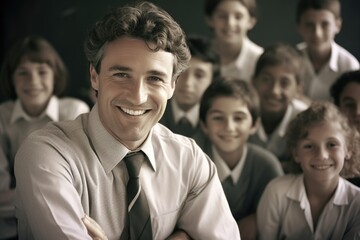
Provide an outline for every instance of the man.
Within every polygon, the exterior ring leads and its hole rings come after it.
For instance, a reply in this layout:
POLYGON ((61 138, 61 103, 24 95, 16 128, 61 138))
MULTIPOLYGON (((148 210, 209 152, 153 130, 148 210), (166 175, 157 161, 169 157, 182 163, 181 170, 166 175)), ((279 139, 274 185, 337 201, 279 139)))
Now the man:
POLYGON ((228 206, 214 166, 193 140, 174 134, 163 126, 157 123, 165 110, 167 100, 172 97, 177 77, 187 66, 190 56, 182 29, 167 13, 152 4, 145 2, 137 5, 114 9, 95 25, 89 35, 85 45, 85 50, 90 66, 91 85, 97 93, 97 102, 90 113, 81 115, 77 120, 50 124, 30 136, 19 151, 15 161, 15 173, 17 180, 17 216, 19 220, 19 239, 91 239, 82 220, 86 214, 96 221, 109 239, 127 239, 140 231, 133 230, 145 219, 149 219, 141 231, 143 239, 164 239, 180 231, 184 232, 194 239, 240 239, 239 233, 228 206), (137 167, 132 166, 135 161, 133 155, 145 155, 145 161, 137 167), (134 199, 129 197, 134 189, 128 186, 138 185, 134 199), (141 170, 139 178, 133 173, 141 170), (134 207, 140 214, 133 213, 134 207))

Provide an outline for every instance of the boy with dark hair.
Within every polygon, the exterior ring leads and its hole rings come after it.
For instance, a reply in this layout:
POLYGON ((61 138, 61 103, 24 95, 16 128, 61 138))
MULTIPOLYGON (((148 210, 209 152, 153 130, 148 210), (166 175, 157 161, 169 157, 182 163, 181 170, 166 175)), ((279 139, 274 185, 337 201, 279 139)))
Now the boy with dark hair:
POLYGON ((260 99, 261 112, 260 114, 261 122, 257 132, 250 137, 249 141, 265 148, 275 154, 282 163, 285 171, 285 161, 287 161, 289 156, 286 146, 286 141, 284 137, 287 125, 298 113, 306 109, 307 105, 297 99, 301 82, 300 78, 302 71, 303 59, 299 51, 291 45, 284 43, 276 43, 266 48, 260 57, 257 62, 253 79, 253 84, 259 95, 260 99))
POLYGON ((333 83, 343 72, 359 69, 360 66, 358 60, 349 52, 335 42, 335 36, 340 32, 342 24, 341 13, 341 4, 339 0, 299 0, 296 11, 296 17, 297 29, 304 42, 296 46, 301 50, 305 57, 306 63, 303 76, 304 92, 311 100, 331 100, 329 92, 330 87, 333 83))
POLYGON ((215 51, 219 56, 220 62, 220 71, 222 76, 226 79, 241 79, 250 82, 252 77, 256 61, 263 51, 263 48, 250 40, 247 33, 256 26, 257 20, 257 9, 256 0, 205 0, 205 10, 206 22, 213 32, 214 36, 213 43, 213 47, 215 51))
POLYGON ((174 132, 188 137, 201 136, 201 129, 199 123, 199 114, 198 116, 200 98, 205 90, 213 80, 214 75, 218 75, 218 58, 216 53, 212 50, 210 42, 206 38, 199 36, 189 36, 187 40, 191 56, 188 68, 180 75, 176 85, 173 97, 169 101, 164 114, 160 121, 164 125, 174 132))
POLYGON ((255 132, 259 121, 259 98, 254 88, 247 82, 240 80, 227 81, 220 79, 212 83, 205 92, 201 100, 200 111, 201 126, 204 132, 208 137, 208 141, 202 147, 204 151, 208 154, 215 164, 217 168, 219 176, 233 215, 238 224, 241 235, 243 239, 256 239, 256 223, 255 214, 258 202, 267 183, 274 178, 283 174, 282 168, 277 158, 270 152, 258 146, 250 144, 247 141, 249 136, 255 132))

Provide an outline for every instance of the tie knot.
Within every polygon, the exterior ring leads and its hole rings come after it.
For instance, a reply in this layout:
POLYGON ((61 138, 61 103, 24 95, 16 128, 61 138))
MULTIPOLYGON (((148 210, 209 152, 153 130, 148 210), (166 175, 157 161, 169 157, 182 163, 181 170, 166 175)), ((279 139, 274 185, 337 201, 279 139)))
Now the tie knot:
POLYGON ((139 176, 142 164, 144 162, 145 158, 145 156, 143 152, 141 151, 137 151, 139 152, 132 152, 127 154, 124 159, 127 167, 128 173, 130 178, 138 178, 138 176, 139 176))

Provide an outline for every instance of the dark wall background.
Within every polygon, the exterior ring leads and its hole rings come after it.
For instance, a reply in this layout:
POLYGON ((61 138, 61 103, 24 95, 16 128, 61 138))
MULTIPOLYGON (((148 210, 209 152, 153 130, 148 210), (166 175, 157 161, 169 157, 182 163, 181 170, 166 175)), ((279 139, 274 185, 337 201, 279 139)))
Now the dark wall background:
MULTIPOLYGON (((87 101, 87 91, 89 87, 88 68, 83 51, 83 43, 87 32, 94 22, 99 18, 111 7, 131 2, 130 0, 25 0, 2 0, 0 4, 1 20, 0 30, 3 34, 0 40, 0 58, 2 63, 5 52, 14 41, 29 34, 36 34, 44 36, 53 44, 60 54, 68 67, 71 77, 67 94, 87 101)), ((266 46, 277 41, 284 41, 294 44, 300 41, 296 31, 294 14, 297 0, 257 0, 259 14, 258 23, 249 35, 252 40, 262 46, 266 46)), ((204 0, 154 0, 151 1, 168 11, 180 24, 187 34, 201 34, 211 37, 211 32, 205 24, 203 9, 204 0)), ((337 42, 348 50, 360 60, 360 0, 341 0, 342 6, 343 28, 336 38, 337 42)), ((0 101, 4 99, 1 95, 0 101)))

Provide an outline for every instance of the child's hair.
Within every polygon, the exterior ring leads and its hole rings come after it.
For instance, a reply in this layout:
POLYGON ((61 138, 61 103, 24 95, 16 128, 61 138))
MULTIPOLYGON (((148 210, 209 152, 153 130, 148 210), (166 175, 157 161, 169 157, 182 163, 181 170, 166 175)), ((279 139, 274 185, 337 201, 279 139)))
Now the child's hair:
POLYGON ((352 83, 352 82, 360 84, 360 70, 353 70, 355 71, 350 71, 346 72, 339 76, 335 82, 333 84, 330 89, 330 94, 333 99, 334 103, 338 106, 340 105, 340 96, 345 87, 350 83, 352 83))
POLYGON ((191 57, 196 57, 200 59, 205 62, 209 62, 215 64, 219 63, 218 62, 218 55, 212 50, 212 46, 210 41, 206 38, 201 36, 193 35, 189 35, 186 41, 188 45, 191 55, 191 57))
POLYGON ((205 91, 201 99, 200 104, 200 120, 206 125, 206 116, 213 103, 217 98, 222 97, 232 97, 242 101, 247 107, 251 115, 253 121, 252 125, 254 126, 260 115, 260 106, 259 99, 258 95, 256 91, 252 86, 252 85, 243 80, 236 79, 230 80, 225 80, 219 77, 214 79, 214 80, 205 91))
POLYGON ((253 79, 256 79, 261 72, 262 72, 264 68, 271 66, 275 66, 282 65, 286 66, 287 68, 295 74, 297 83, 299 86, 301 83, 301 77, 303 70, 304 64, 304 60, 301 52, 291 45, 283 42, 279 42, 269 46, 265 48, 263 53, 260 56, 256 64, 253 79))
POLYGON ((312 9, 315 10, 327 10, 333 13, 336 19, 342 18, 341 17, 341 5, 339 0, 299 0, 296 10, 296 22, 299 23, 302 15, 305 12, 312 9))
MULTIPOLYGON (((224 1, 227 1, 225 0, 205 0, 205 14, 207 17, 211 17, 219 4, 224 1)), ((239 2, 247 8, 249 12, 250 16, 256 18, 257 16, 257 11, 256 0, 236 0, 239 2)))
POLYGON ((45 39, 39 36, 28 36, 23 39, 12 46, 8 52, 3 63, 0 74, 1 88, 3 93, 5 97, 15 100, 17 97, 16 93, 13 79, 13 75, 16 69, 21 62, 25 58, 32 62, 41 63, 45 63, 50 66, 54 73, 54 95, 60 96, 65 89, 68 79, 68 71, 60 56, 53 46, 45 39))
POLYGON ((213 51, 212 45, 208 38, 203 37, 203 36, 192 35, 188 37, 186 41, 190 51, 192 59, 194 57, 198 58, 202 61, 209 63, 211 63, 213 67, 213 75, 216 76, 220 74, 218 64, 219 66, 219 58, 215 51, 213 51))
MULTIPOLYGON (((359 174, 360 168, 360 136, 358 132, 350 126, 347 118, 338 109, 335 105, 328 101, 320 102, 314 101, 308 109, 298 114, 290 123, 287 130, 286 137, 289 149, 291 151, 295 149, 300 140, 304 138, 308 135, 308 131, 314 124, 324 122, 338 122, 340 125, 343 131, 346 143, 347 150, 351 153, 351 157, 345 160, 344 166, 340 174, 342 177, 352 177, 359 174)), ((291 164, 290 171, 294 173, 301 173, 302 171, 301 167, 293 159, 288 163, 291 164)))

